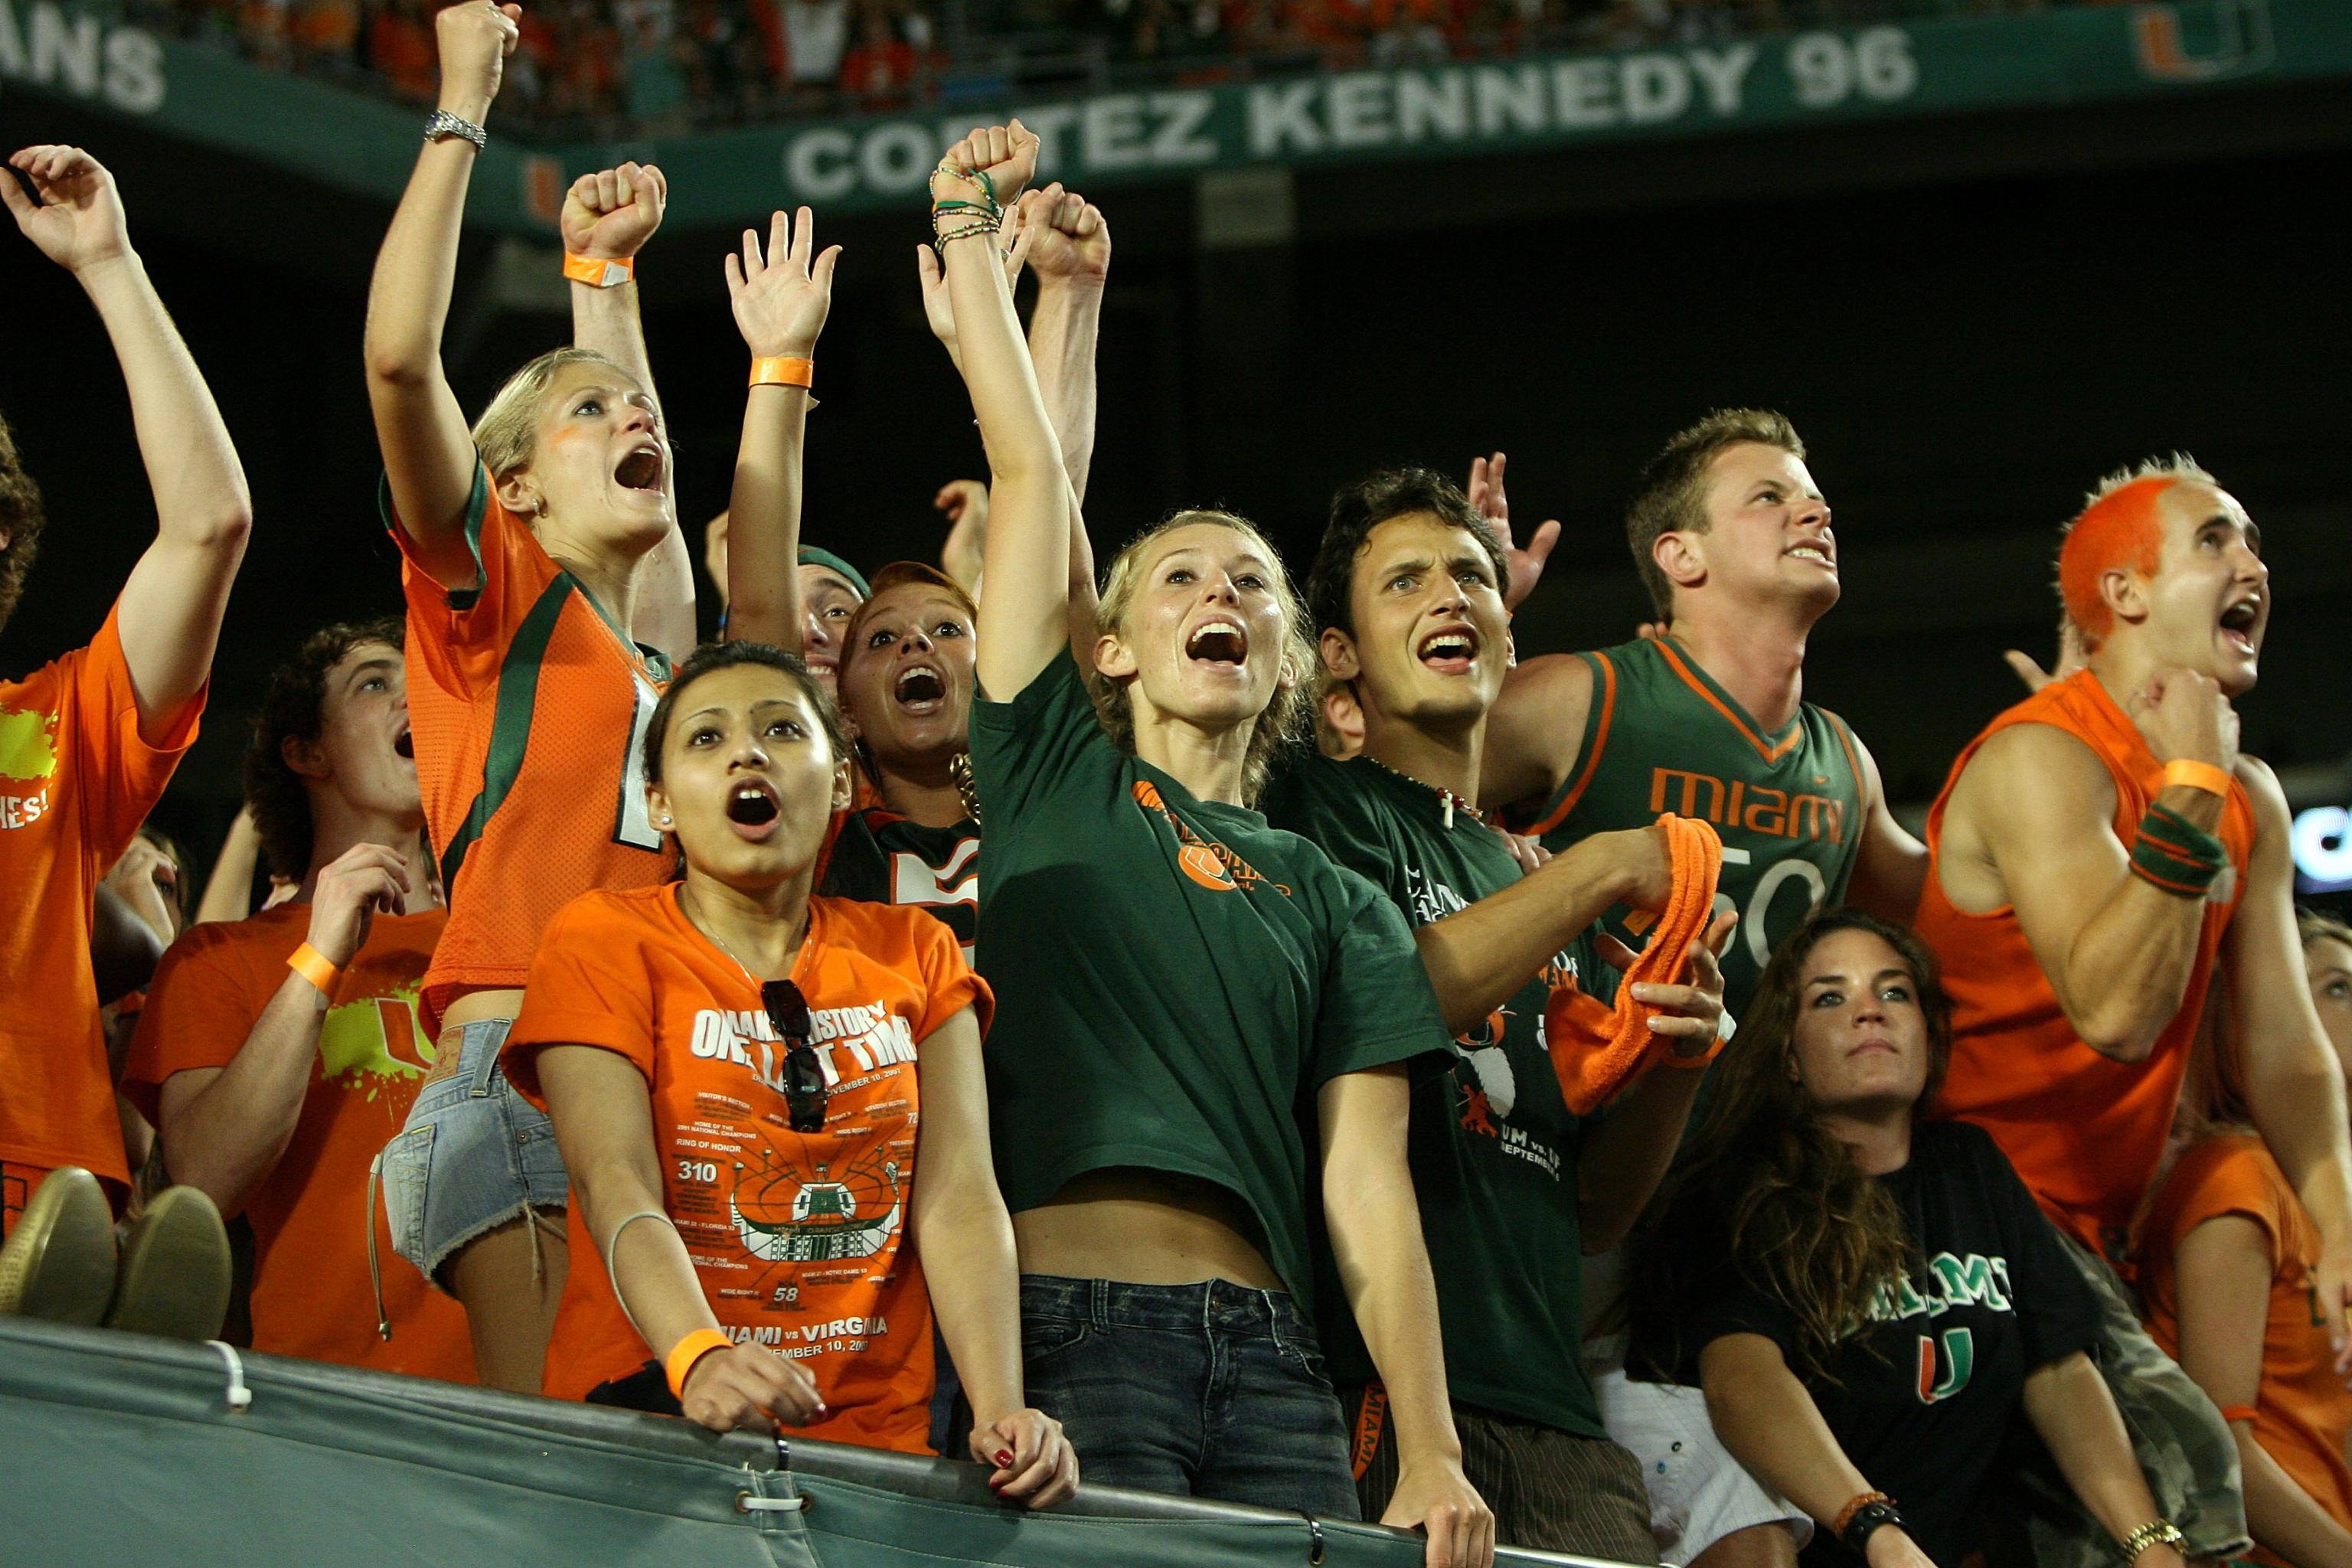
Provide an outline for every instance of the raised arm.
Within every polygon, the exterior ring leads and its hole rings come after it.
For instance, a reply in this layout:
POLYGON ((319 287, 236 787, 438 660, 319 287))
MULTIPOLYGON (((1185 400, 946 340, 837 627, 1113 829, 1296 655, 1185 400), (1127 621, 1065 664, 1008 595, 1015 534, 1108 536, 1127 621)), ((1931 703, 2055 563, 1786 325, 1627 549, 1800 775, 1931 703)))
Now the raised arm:
MULTIPOLYGON (((574 345, 601 353, 630 375, 653 403, 666 427, 667 418, 656 389, 642 326, 638 289, 633 275, 634 258, 657 229, 667 200, 666 177, 656 166, 626 161, 614 169, 582 175, 571 187, 561 210, 560 226, 568 258, 578 258, 592 267, 569 268, 574 345)), ((676 664, 690 653, 696 641, 692 557, 677 524, 674 464, 664 467, 664 488, 670 497, 674 521, 667 539, 641 563, 632 632, 635 640, 659 648, 676 664)))
MULTIPOLYGON (((2144 1060, 2182 1005, 2193 966, 2205 900, 2164 890, 2131 871, 2127 848, 2112 829, 2115 789, 2104 765, 2081 740, 2051 725, 2020 724, 1995 734, 1972 757, 1948 803, 1939 871, 1944 893, 1961 910, 1979 913, 2011 904, 2028 942, 2080 1038, 2103 1054, 2126 1062, 2144 1060)), ((2159 760, 2185 757, 2229 768, 2235 761, 2235 721, 2217 687, 2201 676, 2176 671, 2153 705, 2135 700, 2136 715, 2159 760)), ((2210 833, 2219 822, 2222 800, 2205 791, 2179 784, 2162 789, 2156 800, 2210 833)))
MULTIPOLYGON (((1727 1449, 1759 1480, 1797 1505, 1828 1531, 1851 1500, 1874 1489, 1837 1441, 1807 1390, 1788 1366, 1780 1345, 1765 1335, 1743 1332, 1722 1335, 1707 1342, 1700 1355, 1701 1385, 1714 1429, 1727 1449)), ((1926 1568, 1933 1562, 1902 1529, 1891 1524, 1878 1526, 1864 1545, 1869 1568, 1926 1568)))
MULTIPOLYGON (((688 1333, 719 1329, 685 1244, 667 1217, 648 1083, 634 1065, 616 1053, 583 1045, 549 1045, 538 1052, 537 1068, 572 1188, 597 1251, 596 1261, 578 1260, 583 1267, 609 1267, 615 1295, 653 1356, 663 1360, 688 1333)), ((807 1371, 755 1343, 703 1353, 691 1366, 680 1400, 688 1417, 713 1430, 772 1430, 776 1420, 800 1425, 825 1409, 807 1371)))
MULTIPOLYGON (((176 1071, 161 1086, 161 1127, 173 1181, 205 1191, 225 1215, 237 1213, 282 1157, 296 1131, 311 1080, 320 1030, 332 999, 304 976, 289 970, 226 1068, 176 1071)), ((362 843, 345 852, 319 873, 305 941, 338 969, 348 965, 364 944, 375 912, 401 913, 411 888, 403 856, 388 847, 362 843)))
POLYGON ((1108 226, 1098 207, 1056 184, 1024 195, 1024 227, 1032 236, 1026 261, 1038 284, 1028 339, 1040 392, 1061 447, 1076 505, 1084 503, 1095 442, 1097 403, 1097 348, 1112 246, 1108 226))
POLYGON ((2256 832, 2244 898, 2223 939, 2220 960, 2229 981, 2230 1025, 2243 1073, 2245 1097, 2257 1128, 2321 1234, 2315 1307, 2327 1325, 2340 1374, 2352 1365, 2352 1343, 2347 1343, 2347 1312, 2352 1310, 2352 1150, 2347 1148, 2344 1078, 2311 999, 2294 909, 2289 812, 2283 790, 2269 767, 2251 758, 2238 768, 2254 807, 2256 832))
MULTIPOLYGON (((2111 1393, 2087 1355, 2078 1351, 2027 1373, 2022 1392, 2021 1407, 2077 1498, 2119 1544, 2133 1531, 2161 1517, 2111 1393)), ((2175 1548, 2157 1542, 2132 1559, 2135 1568, 2181 1568, 2184 1560, 2175 1548)))
POLYGON ((157 536, 134 567, 121 595, 117 626, 136 700, 142 738, 153 744, 177 731, 208 679, 223 612, 250 531, 251 506, 242 468, 215 401, 129 240, 124 213, 111 175, 79 147, 43 144, 20 150, 8 160, 33 185, 29 195, 15 174, 0 173, 0 193, 21 231, 82 286, 104 323, 128 386, 136 434, 157 509, 157 536))
POLYGON ((978 672, 983 692, 1000 701, 1017 696, 1067 643, 1072 519, 1068 479, 1016 317, 992 233, 974 207, 941 207, 947 201, 976 205, 1012 203, 1034 171, 1038 140, 1018 122, 979 132, 951 148, 933 181, 934 221, 941 256, 922 250, 918 264, 927 277, 942 268, 959 345, 959 367, 971 396, 991 468, 991 519, 983 551, 985 589, 981 602, 978 672))
POLYGON ((1496 532, 1505 553, 1508 572, 1507 608, 1514 610, 1533 593, 1563 529, 1559 520, 1547 520, 1534 531, 1525 547, 1518 546, 1513 531, 1506 487, 1507 454, 1499 450, 1487 457, 1475 458, 1464 492, 1471 509, 1485 518, 1496 532))
MULTIPOLYGON (((810 389, 785 380, 764 379, 751 384, 728 515, 729 634, 736 639, 767 642, 794 652, 802 649, 803 620, 797 559, 802 524, 803 447, 810 389)), ((829 312, 831 282, 841 247, 814 253, 812 212, 803 206, 794 224, 783 212, 773 213, 765 258, 754 230, 742 232, 740 255, 730 254, 724 265, 735 318, 759 373, 761 361, 774 358, 810 361, 829 312)))
POLYGON ((1462 1470, 1460 1444, 1448 1398, 1434 1287, 1405 1152, 1410 1088, 1402 1065, 1335 1076, 1318 1092, 1323 1200, 1329 1240, 1345 1293, 1395 1415, 1401 1473, 1382 1523, 1426 1530, 1426 1568, 1488 1568, 1495 1548, 1495 1517, 1462 1470))
MULTIPOLYGON (((365 332, 365 357, 370 403, 395 511, 425 568, 445 589, 476 587, 477 571, 464 536, 466 510, 478 461, 466 418, 443 370, 440 349, 452 294, 466 197, 478 149, 464 136, 446 134, 425 144, 377 258, 370 289, 365 332)), ((439 109, 476 126, 484 125, 502 79, 503 62, 519 40, 520 5, 468 0, 440 11, 435 19, 441 69, 439 109)))
POLYGON ((990 1481, 1001 1497, 1040 1509, 1065 1500, 1076 1490, 1078 1466, 1057 1421, 1025 1405, 1019 1324, 1019 1279, 1011 1222, 995 1176, 991 1150, 980 1028, 970 1006, 953 1015, 919 1043, 922 1104, 910 1232, 919 1247, 937 1318, 974 1415, 969 1443, 972 1458, 994 1468, 990 1481))

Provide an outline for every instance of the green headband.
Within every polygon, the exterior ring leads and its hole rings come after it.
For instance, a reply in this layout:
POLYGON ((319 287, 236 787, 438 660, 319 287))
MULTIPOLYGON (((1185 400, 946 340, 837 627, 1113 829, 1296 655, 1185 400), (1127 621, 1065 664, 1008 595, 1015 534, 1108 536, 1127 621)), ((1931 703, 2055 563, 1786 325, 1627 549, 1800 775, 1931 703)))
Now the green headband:
POLYGON ((804 544, 799 547, 797 559, 800 565, 816 565, 829 569, 840 574, 856 589, 861 600, 871 598, 872 591, 867 580, 859 571, 840 556, 821 547, 804 544))

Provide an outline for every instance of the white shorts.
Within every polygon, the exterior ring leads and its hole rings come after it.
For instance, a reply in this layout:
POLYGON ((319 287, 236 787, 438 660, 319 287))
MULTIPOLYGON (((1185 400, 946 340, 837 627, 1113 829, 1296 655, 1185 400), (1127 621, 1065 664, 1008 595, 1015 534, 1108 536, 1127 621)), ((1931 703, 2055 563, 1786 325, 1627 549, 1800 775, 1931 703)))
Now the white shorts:
POLYGON ((1713 1544, 1738 1530, 1779 1522, 1790 1531, 1794 1547, 1801 1550, 1811 1537, 1814 1522, 1803 1512, 1763 1486, 1729 1454, 1714 1434, 1700 1389, 1632 1380, 1622 1368, 1622 1339, 1589 1342, 1586 1368, 1607 1434, 1638 1460, 1650 1502, 1652 1525, 1662 1562, 1670 1568, 1685 1568, 1713 1544))

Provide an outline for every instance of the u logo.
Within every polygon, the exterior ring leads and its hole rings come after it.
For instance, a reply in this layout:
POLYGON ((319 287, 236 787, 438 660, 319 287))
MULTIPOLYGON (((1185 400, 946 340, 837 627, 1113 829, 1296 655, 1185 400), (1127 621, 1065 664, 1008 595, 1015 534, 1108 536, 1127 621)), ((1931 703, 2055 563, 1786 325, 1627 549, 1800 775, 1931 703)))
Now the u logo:
POLYGON ((1917 1340, 1918 1363, 1917 1391, 1921 1403, 1933 1405, 1964 1391, 1971 1377, 1973 1369, 1973 1331, 1966 1326, 1945 1330, 1940 1336, 1943 1366, 1939 1377, 1938 1338, 1922 1334, 1917 1340))

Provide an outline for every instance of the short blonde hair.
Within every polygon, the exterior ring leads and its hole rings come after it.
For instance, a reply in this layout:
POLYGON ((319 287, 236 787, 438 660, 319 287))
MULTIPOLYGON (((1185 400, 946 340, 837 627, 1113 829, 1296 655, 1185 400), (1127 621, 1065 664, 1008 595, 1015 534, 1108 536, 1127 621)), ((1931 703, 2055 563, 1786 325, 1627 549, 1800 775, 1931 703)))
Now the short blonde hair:
POLYGON ((471 438, 494 483, 528 468, 535 454, 538 416, 557 372, 575 363, 604 365, 625 378, 628 374, 606 355, 593 349, 564 347, 541 354, 513 374, 493 397, 472 428, 471 438))
MULTIPOLYGON (((1318 655, 1307 627, 1304 605, 1275 545, 1254 523, 1235 514, 1216 510, 1187 510, 1174 513, 1134 537, 1113 560, 1106 576, 1097 612, 1097 636, 1118 635, 1139 586, 1146 546, 1171 531, 1194 525, 1220 526, 1244 535, 1265 554, 1271 569, 1274 591, 1283 614, 1285 629, 1282 657, 1294 679, 1286 689, 1279 687, 1252 731, 1245 756, 1243 792, 1244 804, 1254 803, 1270 777, 1274 756, 1304 734, 1318 692, 1318 655)), ((1087 682, 1100 721, 1116 744, 1132 753, 1136 743, 1129 682, 1112 679, 1089 667, 1087 682)))

